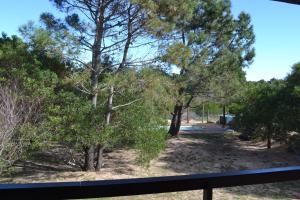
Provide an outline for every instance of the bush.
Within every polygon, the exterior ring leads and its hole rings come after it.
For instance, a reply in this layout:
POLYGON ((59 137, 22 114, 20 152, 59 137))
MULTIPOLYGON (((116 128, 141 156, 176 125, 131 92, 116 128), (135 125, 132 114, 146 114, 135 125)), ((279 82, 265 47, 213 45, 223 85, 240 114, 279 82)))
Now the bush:
POLYGON ((249 141, 251 138, 251 134, 246 133, 242 133, 239 135, 239 139, 245 141, 249 141))
POLYGON ((295 153, 299 155, 300 155, 300 136, 299 134, 295 134, 295 135, 290 136, 288 140, 288 151, 291 152, 295 153))
POLYGON ((167 137, 167 133, 166 129, 162 128, 157 129, 159 130, 149 130, 140 135, 138 140, 136 144, 136 148, 138 149, 139 153, 138 162, 143 165, 145 165, 148 167, 151 160, 158 156, 158 155, 165 147, 165 142, 167 137))

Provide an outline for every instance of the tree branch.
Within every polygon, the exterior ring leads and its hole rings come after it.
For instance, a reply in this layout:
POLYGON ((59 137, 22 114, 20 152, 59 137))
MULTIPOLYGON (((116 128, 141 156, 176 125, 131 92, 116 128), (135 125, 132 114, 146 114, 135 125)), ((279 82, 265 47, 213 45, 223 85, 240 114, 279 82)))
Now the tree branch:
POLYGON ((115 110, 122 107, 128 106, 138 101, 142 100, 142 98, 138 98, 140 99, 137 99, 128 103, 120 105, 113 107, 112 106, 112 110, 115 110))

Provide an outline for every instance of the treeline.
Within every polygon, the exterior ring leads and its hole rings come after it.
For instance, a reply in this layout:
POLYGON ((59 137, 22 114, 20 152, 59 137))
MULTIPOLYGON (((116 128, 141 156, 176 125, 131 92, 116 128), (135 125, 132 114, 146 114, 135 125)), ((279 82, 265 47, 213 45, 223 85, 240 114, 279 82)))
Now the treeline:
POLYGON ((300 72, 300 64, 295 64, 292 68, 291 73, 284 79, 273 79, 269 81, 248 82, 238 102, 233 103, 231 106, 231 111, 237 115, 237 122, 236 127, 243 132, 243 136, 249 139, 261 138, 267 140, 267 148, 271 148, 272 140, 274 140, 288 143, 290 150, 299 153, 300 147, 299 149, 300 140, 299 136, 300 126, 300 72))
POLYGON ((103 164, 103 153, 107 148, 111 149, 124 147, 136 149, 139 153, 139 161, 146 164, 163 149, 168 132, 164 128, 171 112, 171 125, 168 133, 176 137, 180 128, 182 110, 190 106, 192 102, 201 99, 209 99, 226 106, 232 101, 245 81, 245 75, 243 68, 252 63, 255 54, 253 46, 254 40, 253 29, 249 15, 243 12, 235 19, 232 14, 230 1, 192 0, 167 1, 120 0, 51 0, 61 13, 59 18, 50 13, 42 13, 40 18, 41 22, 38 26, 31 22, 20 27, 21 38, 14 36, 8 37, 4 33, 0 39, 0 79, 1 83, 0 118, 1 133, 0 144, 0 162, 3 169, 28 152, 44 147, 54 142, 63 144, 80 152, 82 156, 75 162, 84 170, 91 171, 100 170, 103 164), (139 56, 145 50, 151 50, 147 56, 139 56), (178 74, 171 74, 172 67, 179 70, 178 74))

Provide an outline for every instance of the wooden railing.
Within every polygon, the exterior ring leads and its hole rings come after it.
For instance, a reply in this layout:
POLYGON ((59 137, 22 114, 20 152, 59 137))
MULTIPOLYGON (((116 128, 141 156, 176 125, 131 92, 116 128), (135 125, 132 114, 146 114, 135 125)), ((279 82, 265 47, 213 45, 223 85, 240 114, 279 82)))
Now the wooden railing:
POLYGON ((128 196, 133 195, 151 194, 173 192, 204 189, 203 198, 205 200, 211 200, 213 195, 213 188, 218 188, 238 186, 258 184, 297 180, 300 180, 300 166, 295 166, 293 167, 277 168, 253 170, 248 170, 235 172, 219 173, 173 176, 146 178, 125 179, 115 180, 88 181, 78 182, 43 183, 17 184, 0 184, 0 199, 21 199, 23 200, 28 199, 32 200, 37 199, 51 199, 55 200, 60 199, 78 199, 104 197, 128 196))
POLYGON ((300 0, 273 0, 273 1, 286 2, 284 3, 296 4, 300 5, 300 0))

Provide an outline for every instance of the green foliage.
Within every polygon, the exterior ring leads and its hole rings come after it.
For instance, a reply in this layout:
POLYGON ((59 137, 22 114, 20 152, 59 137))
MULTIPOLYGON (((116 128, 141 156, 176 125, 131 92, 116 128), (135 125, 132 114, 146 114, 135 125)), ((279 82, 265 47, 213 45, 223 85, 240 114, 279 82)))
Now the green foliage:
POLYGON ((30 72, 31 68, 35 68, 39 63, 35 56, 31 54, 32 53, 28 51, 28 46, 19 38, 15 36, 9 37, 7 37, 4 33, 0 39, 0 68, 1 66, 0 74, 1 72, 2 81, 4 81, 4 78, 11 79, 15 74, 12 73, 19 73, 21 77, 22 73, 30 72))
POLYGON ((260 136, 265 139, 267 134, 275 134, 275 129, 278 125, 278 107, 276 106, 279 101, 278 96, 278 92, 283 88, 282 81, 277 80, 273 80, 269 82, 262 81, 255 83, 248 83, 248 87, 244 92, 240 103, 235 105, 232 111, 236 116, 242 128, 242 130, 253 135, 260 136))
POLYGON ((155 130, 153 130, 149 129, 145 130, 138 135, 139 137, 135 145, 135 146, 139 153, 138 162, 148 167, 150 162, 153 158, 157 157, 160 152, 165 148, 165 142, 167 138, 167 132, 165 128, 159 128, 155 130))
MULTIPOLYGON (((241 131, 249 134, 253 137, 259 137, 264 139, 268 136, 270 136, 274 139, 284 141, 289 141, 289 132, 294 131, 299 132, 300 128, 299 123, 300 109, 299 111, 300 101, 298 90, 299 86, 299 64, 295 64, 291 73, 285 80, 276 80, 274 79, 268 82, 263 81, 255 82, 249 82, 245 90, 239 99, 239 101, 234 103, 231 107, 232 112, 236 114, 239 126, 241 127, 241 131)), ((293 150, 295 145, 293 142, 289 142, 293 150)))
POLYGON ((37 55, 29 49, 29 46, 24 43, 21 39, 15 36, 8 37, 3 34, 0 40, 0 69, 1 83, 5 85, 13 86, 26 93, 26 92, 30 93, 32 92, 36 93, 36 96, 46 95, 46 89, 50 90, 54 88, 57 81, 56 75, 46 70, 42 70, 42 64, 37 55))
MULTIPOLYGON (((209 102, 205 102, 204 105, 204 112, 205 116, 207 115, 207 111, 209 111, 209 114, 212 115, 220 115, 222 111, 222 106, 217 103, 209 102)), ((194 110, 196 114, 200 116, 202 116, 203 108, 201 103, 200 105, 195 105, 193 108, 193 112, 194 110)))
MULTIPOLYGON (((11 125, 14 131, 10 133, 14 136, 11 141, 5 145, 7 150, 13 152, 12 148, 17 148, 12 158, 1 157, 6 160, 1 161, 2 165, 12 165, 14 161, 26 155, 33 150, 44 147, 47 143, 48 135, 44 133, 44 123, 46 111, 58 82, 57 76, 53 72, 43 69, 42 64, 39 59, 39 55, 35 54, 21 39, 15 36, 8 37, 3 33, 0 42, 0 81, 1 89, 6 89, 13 100, 13 102, 18 110, 11 110, 11 113, 16 116, 17 122, 11 125)), ((1 98, 0 102, 6 100, 1 98)))
POLYGON ((73 92, 69 91, 60 91, 55 102, 49 110, 49 132, 55 133, 53 139, 64 142, 80 150, 87 146, 99 144, 109 146, 113 146, 117 139, 121 138, 122 134, 117 135, 112 126, 105 126, 105 110, 99 106, 95 110, 93 107, 85 98, 77 95, 73 92))
POLYGON ((299 134, 295 134, 295 135, 290 136, 288 140, 288 151, 291 152, 295 153, 299 155, 300 153, 300 138, 299 134))
POLYGON ((166 138, 166 130, 162 128, 158 128, 166 125, 166 119, 172 105, 170 95, 171 97, 170 90, 173 86, 171 80, 160 72, 145 68, 134 74, 130 71, 127 73, 120 75, 120 79, 115 81, 123 80, 127 88, 120 96, 116 97, 116 105, 120 105, 138 99, 135 103, 129 106, 122 107, 115 111, 113 117, 114 121, 111 126, 114 126, 115 135, 122 136, 117 145, 126 145, 131 146, 137 149, 139 153, 139 162, 148 165, 149 161, 155 157, 164 147, 166 138), (127 84, 131 85, 129 88, 127 84), (128 77, 132 77, 129 80, 128 77))
POLYGON ((186 68, 191 57, 191 52, 189 48, 183 44, 181 43, 176 43, 169 46, 164 56, 161 57, 162 61, 170 63, 183 68, 186 68))
MULTIPOLYGON (((88 100, 89 96, 83 95, 67 85, 61 89, 53 99, 52 103, 48 108, 47 119, 43 126, 47 128, 48 134, 52 136, 52 140, 63 142, 81 151, 87 146, 99 144, 111 149, 118 147, 134 148, 138 150, 140 163, 146 164, 158 154, 164 147, 166 136, 166 130, 158 128, 166 124, 166 117, 170 106, 169 89, 173 86, 168 77, 157 71, 145 68, 138 71, 134 70, 127 70, 115 76, 109 76, 105 77, 104 82, 107 86, 111 85, 115 85, 114 103, 110 125, 106 123, 107 103, 108 93, 105 88, 101 93, 98 98, 99 104, 95 109, 88 100), (133 104, 126 105, 128 102, 133 104)), ((77 75, 83 78, 85 73, 83 70, 83 76, 77 75)))
MULTIPOLYGON (((239 94, 239 90, 245 81, 245 73, 242 69, 253 62, 254 52, 253 44, 255 39, 250 16, 242 11, 236 20, 231 13, 231 3, 229 0, 223 1, 212 1, 206 0, 204 1, 197 1, 187 2, 188 15, 185 17, 178 15, 177 18, 169 18, 168 14, 160 13, 171 23, 175 25, 172 31, 173 36, 162 45, 162 53, 161 60, 180 69, 180 75, 173 77, 177 83, 180 96, 189 96, 196 97, 209 96, 215 102, 226 105, 233 101, 239 94)), ((189 98, 180 97, 177 100, 181 101, 189 98)), ((181 9, 179 5, 175 4, 174 7, 181 9)), ((183 2, 181 6, 186 5, 183 2)))
POLYGON ((149 33, 161 38, 166 34, 164 33, 169 33, 179 24, 185 24, 187 20, 192 19, 194 9, 196 4, 196 0, 176 0, 178 1, 166 0, 157 1, 149 0, 133 0, 132 3, 140 5, 144 12, 144 19, 146 22, 146 29, 149 33))
POLYGON ((76 45, 76 40, 69 34, 65 32, 56 31, 52 32, 41 27, 35 26, 33 22, 28 22, 27 24, 23 25, 19 28, 20 33, 24 38, 32 53, 37 56, 42 68, 55 72, 58 76, 62 78, 69 73, 74 64, 73 60, 75 55, 78 55, 79 53, 78 45, 76 45))
MULTIPOLYGON (((166 125, 166 120, 175 101, 179 102, 187 100, 189 96, 194 97, 213 92, 217 97, 234 96, 244 77, 242 68, 251 63, 255 52, 252 47, 254 36, 249 15, 242 12, 236 20, 231 13, 231 5, 229 0, 223 1, 173 0, 151 1, 138 0, 128 1, 105 1, 98 5, 98 1, 60 0, 51 0, 66 19, 58 19, 50 13, 43 13, 40 18, 44 26, 38 27, 31 22, 21 27, 20 31, 26 42, 15 36, 9 37, 3 34, 0 40, 0 83, 12 89, 20 98, 34 109, 33 114, 16 132, 31 142, 28 149, 34 150, 43 147, 50 141, 61 142, 80 151, 89 147, 98 145, 111 148, 122 147, 136 148, 139 153, 139 161, 146 164, 164 148, 167 133, 162 127, 166 125), (136 69, 132 68, 126 52, 134 42, 139 41, 139 37, 161 40, 161 62, 178 67, 181 71, 179 75, 171 76, 151 65, 136 69), (117 61, 124 57, 123 69, 116 67, 122 65, 117 61), (84 57, 90 53, 92 58, 87 61, 84 57), (224 82, 228 83, 225 88, 224 82)), ((295 88, 293 93, 298 94, 299 88, 295 88)), ((222 103, 228 103, 233 99, 227 99, 222 103)))
POLYGON ((280 92, 279 97, 281 100, 281 104, 279 104, 279 108, 278 109, 280 113, 282 124, 282 128, 287 131, 295 131, 299 132, 300 130, 300 100, 299 91, 300 81, 299 77, 300 71, 300 64, 298 63, 292 67, 292 72, 286 77, 285 82, 286 85, 282 91, 280 92))

